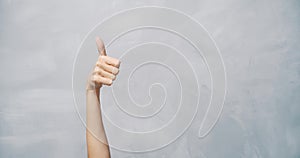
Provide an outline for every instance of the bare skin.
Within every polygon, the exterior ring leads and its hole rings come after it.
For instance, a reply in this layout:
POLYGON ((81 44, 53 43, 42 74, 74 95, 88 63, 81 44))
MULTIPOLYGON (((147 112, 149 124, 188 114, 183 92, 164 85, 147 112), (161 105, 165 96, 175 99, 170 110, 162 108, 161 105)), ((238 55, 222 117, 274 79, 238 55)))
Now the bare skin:
POLYGON ((100 101, 100 90, 103 85, 108 85, 106 86, 111 86, 116 77, 119 71, 120 61, 117 59, 110 57, 106 55, 106 51, 103 43, 101 39, 97 36, 96 42, 99 54, 99 57, 96 63, 92 73, 88 78, 86 89, 86 120, 87 124, 86 135, 88 158, 110 158, 110 152, 109 147, 102 120, 100 101))

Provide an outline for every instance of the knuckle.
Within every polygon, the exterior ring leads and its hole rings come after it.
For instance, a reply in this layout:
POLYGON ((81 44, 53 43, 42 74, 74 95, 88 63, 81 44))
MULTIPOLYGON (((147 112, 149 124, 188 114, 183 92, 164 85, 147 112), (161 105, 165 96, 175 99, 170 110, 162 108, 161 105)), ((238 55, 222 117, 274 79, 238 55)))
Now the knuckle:
POLYGON ((91 80, 93 82, 95 82, 96 81, 94 77, 92 77, 91 80))
POLYGON ((98 57, 98 61, 101 62, 103 61, 105 56, 101 55, 98 57))
POLYGON ((96 67, 100 66, 101 62, 99 61, 96 62, 96 67))
POLYGON ((101 70, 102 68, 103 70, 104 66, 103 62, 99 62, 97 65, 101 70))
MULTIPOLYGON (((92 75, 96 75, 97 73, 98 72, 94 71, 93 70, 92 75)), ((93 78, 93 77, 92 76, 92 78, 93 78)))
POLYGON ((94 72, 98 72, 99 71, 99 67, 97 65, 94 69, 94 72))
POLYGON ((98 82, 98 79, 96 75, 93 75, 92 80, 94 82, 98 82))
POLYGON ((103 73, 102 69, 100 69, 96 72, 100 75, 103 75, 103 73))

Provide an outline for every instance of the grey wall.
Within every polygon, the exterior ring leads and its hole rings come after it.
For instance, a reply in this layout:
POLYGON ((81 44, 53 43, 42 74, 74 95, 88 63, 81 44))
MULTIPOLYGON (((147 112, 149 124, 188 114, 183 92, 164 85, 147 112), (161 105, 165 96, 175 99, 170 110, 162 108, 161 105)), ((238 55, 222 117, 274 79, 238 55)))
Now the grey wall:
POLYGON ((0 157, 50 157, 86 157, 85 129, 75 110, 72 93, 72 68, 77 49, 84 37, 96 24, 112 14, 122 10, 140 6, 153 5, 168 7, 180 10, 192 16, 205 26, 215 40, 221 51, 226 68, 227 76, 227 95, 222 115, 216 126, 208 136, 202 139, 198 139, 199 119, 195 121, 185 134, 175 142, 164 148, 154 152, 136 154, 123 152, 113 149, 112 153, 113 157, 205 157, 210 158, 217 157, 300 157, 300 114, 299 98, 300 90, 299 80, 300 60, 299 48, 300 36, 300 2, 296 0, 292 1, 276 0, 253 1, 249 0, 241 1, 236 0, 220 1, 154 1, 150 2, 142 1, 81 1, 77 0, 73 1, 34 1, 0 0, 0 70, 1 74, 0 85, 0 157))

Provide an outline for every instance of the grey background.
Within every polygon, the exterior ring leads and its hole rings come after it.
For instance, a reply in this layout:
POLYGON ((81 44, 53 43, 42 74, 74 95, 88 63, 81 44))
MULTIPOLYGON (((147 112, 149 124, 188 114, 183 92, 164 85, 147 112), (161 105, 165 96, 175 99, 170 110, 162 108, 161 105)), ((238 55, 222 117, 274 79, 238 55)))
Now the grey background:
POLYGON ((0 3, 0 70, 1 74, 0 122, 0 157, 86 157, 85 130, 76 113, 74 107, 71 84, 73 60, 80 43, 91 28, 108 16, 122 10, 140 6, 151 5, 164 6, 180 10, 192 16, 205 26, 215 39, 221 51, 226 66, 228 87, 224 110, 219 122, 209 135, 203 139, 197 139, 197 130, 199 126, 197 122, 181 137, 177 141, 162 149, 154 152, 135 154, 112 150, 112 157, 252 157, 300 157, 299 95, 300 91, 299 83, 300 41, 300 2, 279 0, 271 1, 239 1, 235 0, 221 1, 77 1, 25 1, 3 0, 0 3))

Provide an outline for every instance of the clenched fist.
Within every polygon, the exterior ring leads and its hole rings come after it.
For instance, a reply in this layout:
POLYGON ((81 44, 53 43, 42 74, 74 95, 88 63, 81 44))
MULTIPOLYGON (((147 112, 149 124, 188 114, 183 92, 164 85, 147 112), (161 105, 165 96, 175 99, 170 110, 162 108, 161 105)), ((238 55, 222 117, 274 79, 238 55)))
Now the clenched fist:
POLYGON ((98 47, 99 56, 97 61, 95 65, 93 70, 88 79, 87 88, 87 90, 95 90, 99 89, 102 85, 106 85, 110 86, 116 78, 116 74, 117 75, 119 71, 120 61, 117 59, 107 56, 104 44, 100 38, 98 36, 96 39, 97 49, 98 47))

